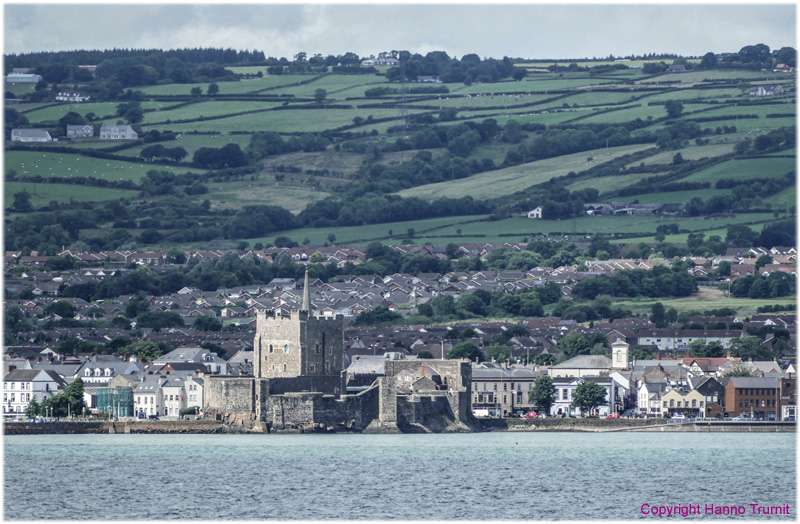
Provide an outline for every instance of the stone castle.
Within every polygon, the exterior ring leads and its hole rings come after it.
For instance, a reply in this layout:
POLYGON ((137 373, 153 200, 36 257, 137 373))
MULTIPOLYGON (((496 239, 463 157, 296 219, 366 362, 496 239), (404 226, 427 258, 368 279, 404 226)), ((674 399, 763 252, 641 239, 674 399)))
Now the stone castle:
POLYGON ((290 317, 282 316, 271 310, 258 312, 254 348, 254 377, 213 376, 207 380, 205 416, 246 431, 267 432, 334 431, 389 432, 471 431, 470 387, 471 367, 467 360, 385 360, 384 374, 363 391, 351 394, 347 393, 344 354, 344 321, 342 316, 311 316, 308 279, 306 274, 302 309, 292 311, 290 317))

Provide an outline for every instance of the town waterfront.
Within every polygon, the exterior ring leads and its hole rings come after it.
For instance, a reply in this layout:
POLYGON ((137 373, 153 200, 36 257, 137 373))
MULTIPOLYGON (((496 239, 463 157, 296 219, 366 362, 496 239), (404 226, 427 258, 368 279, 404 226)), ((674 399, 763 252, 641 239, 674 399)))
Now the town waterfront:
POLYGON ((654 518, 651 509, 699 507, 701 513, 687 518, 796 519, 796 435, 792 433, 507 433, 383 435, 26 435, 4 437, 4 518, 8 520, 427 520, 562 520, 654 518), (741 507, 742 516, 705 514, 708 507, 741 507), (784 509, 788 514, 756 515, 757 507, 784 509))

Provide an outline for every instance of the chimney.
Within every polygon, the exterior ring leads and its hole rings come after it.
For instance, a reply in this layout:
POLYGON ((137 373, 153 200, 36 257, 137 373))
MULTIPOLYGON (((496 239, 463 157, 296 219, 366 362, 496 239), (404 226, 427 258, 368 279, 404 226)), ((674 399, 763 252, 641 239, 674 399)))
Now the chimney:
POLYGON ((726 359, 729 360, 731 360, 731 355, 730 351, 727 351, 726 355, 726 359))
POLYGON ((656 352, 657 356, 657 360, 661 360, 661 356, 660 352, 656 352))

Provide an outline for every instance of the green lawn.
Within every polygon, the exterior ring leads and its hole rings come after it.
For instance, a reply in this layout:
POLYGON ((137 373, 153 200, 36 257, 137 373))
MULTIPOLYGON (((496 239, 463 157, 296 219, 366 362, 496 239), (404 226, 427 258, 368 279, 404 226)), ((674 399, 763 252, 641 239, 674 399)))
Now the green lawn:
POLYGON ((579 172, 599 163, 610 160, 629 153, 642 150, 653 146, 647 145, 633 145, 585 152, 528 163, 503 169, 479 174, 464 179, 421 186, 404 190, 397 193, 403 197, 416 197, 431 201, 441 197, 458 198, 465 196, 481 196, 481 198, 490 199, 512 194, 556 177, 565 175, 572 171, 579 172), (586 159, 593 158, 591 162, 586 159))
POLYGON ((95 201, 116 200, 122 198, 136 198, 140 192, 133 190, 126 190, 65 184, 55 184, 24 182, 4 182, 4 197, 5 207, 9 207, 13 202, 13 195, 18 192, 27 191, 31 196, 31 204, 36 208, 47 205, 52 201, 62 202, 79 201, 95 201))
POLYGON ((15 169, 19 176, 27 176, 40 175, 46 177, 54 176, 67 177, 76 177, 80 176, 111 180, 127 180, 138 182, 149 170, 156 169, 178 173, 195 172, 201 171, 180 166, 166 166, 147 164, 140 164, 88 157, 72 154, 46 153, 21 151, 7 151, 4 157, 6 170, 15 169))

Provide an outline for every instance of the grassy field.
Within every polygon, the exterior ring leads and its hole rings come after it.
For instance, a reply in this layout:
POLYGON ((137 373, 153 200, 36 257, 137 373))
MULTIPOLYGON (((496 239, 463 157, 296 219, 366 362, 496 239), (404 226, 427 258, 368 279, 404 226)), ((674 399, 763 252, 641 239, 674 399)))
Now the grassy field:
POLYGON ((796 299, 788 297, 781 299, 744 299, 731 297, 719 289, 702 287, 698 291, 688 297, 679 298, 670 300, 652 299, 620 300, 615 302, 615 306, 630 310, 635 313, 649 313, 653 304, 660 302, 666 307, 672 307, 679 311, 714 309, 729 307, 735 309, 741 314, 755 314, 758 307, 775 304, 784 305, 796 305, 796 299))
MULTIPOLYGON (((159 143, 167 148, 182 147, 185 149, 191 158, 195 151, 202 147, 207 147, 220 148, 230 143, 234 143, 239 145, 243 149, 249 144, 251 135, 199 135, 182 133, 175 140, 162 142, 159 143)), ((141 150, 154 144, 141 144, 118 152, 115 154, 138 158, 141 150)))
MULTIPOLYGON (((224 95, 232 95, 252 93, 268 89, 285 86, 311 80, 315 75, 268 75, 260 79, 252 79, 242 80, 238 82, 217 82, 219 89, 219 94, 224 95)), ((204 95, 210 83, 193 83, 191 84, 168 84, 153 86, 145 86, 138 88, 146 95, 190 95, 192 87, 200 87, 204 95)))
POLYGON ((5 207, 9 207, 13 202, 13 195, 18 192, 27 191, 31 196, 31 204, 36 208, 46 205, 53 201, 62 203, 71 201, 90 202, 113 200, 124 198, 136 198, 140 192, 133 190, 124 190, 109 188, 91 187, 66 184, 52 184, 25 182, 4 182, 4 197, 5 207))
MULTIPOLYGON (((326 90, 328 98, 343 98, 347 96, 358 96, 358 93, 349 93, 349 90, 363 86, 367 89, 382 84, 387 84, 385 78, 371 75, 330 75, 320 77, 312 82, 299 86, 281 88, 269 92, 276 95, 287 94, 292 94, 296 97, 313 97, 317 89, 322 89, 326 90)), ((360 95, 363 96, 363 89, 360 95)))
POLYGON ((169 120, 173 121, 182 120, 195 119, 203 117, 213 117, 221 115, 269 109, 279 106, 279 102, 228 101, 229 100, 216 100, 204 101, 189 105, 185 105, 174 109, 165 108, 152 112, 145 113, 143 124, 163 123, 169 120))
POLYGON ((262 174, 257 181, 248 180, 239 182, 213 183, 208 184, 210 193, 201 195, 201 200, 208 199, 212 205, 212 209, 238 209, 247 205, 271 205, 283 207, 296 215, 305 208, 308 203, 328 197, 329 193, 302 186, 293 186, 283 183, 278 183, 273 176, 262 174))
POLYGON ((461 96, 454 96, 446 94, 433 95, 436 99, 408 103, 409 107, 421 106, 443 108, 450 107, 454 107, 465 110, 473 110, 485 108, 493 108, 504 107, 513 108, 525 104, 537 103, 547 99, 552 98, 552 95, 536 94, 508 95, 498 95, 484 94, 461 96))
MULTIPOLYGON (((30 122, 35 122, 56 121, 68 113, 73 112, 85 117, 90 113, 94 113, 98 118, 111 117, 111 123, 116 123, 119 117, 115 116, 117 111, 117 103, 113 102, 101 102, 97 103, 71 104, 61 104, 25 112, 24 115, 30 122)), ((162 102, 153 102, 145 101, 141 103, 143 109, 158 109, 172 105, 162 102)))
POLYGON ((783 158, 763 159, 735 159, 720 163, 681 179, 687 182, 710 182, 713 186, 719 179, 777 178, 783 177, 785 173, 794 171, 796 166, 794 159, 783 158))
POLYGON ((634 145, 581 153, 533 162, 503 169, 479 174, 464 179, 421 186, 404 190, 398 193, 402 197, 416 197, 431 201, 443 197, 456 198, 479 195, 483 198, 495 198, 512 194, 548 180, 552 178, 565 175, 572 171, 576 172, 587 169, 592 165, 613 159, 625 154, 645 149, 652 146, 634 145), (587 161, 588 157, 594 157, 592 162, 587 161))
POLYGON ((202 171, 179 166, 166 166, 125 162, 87 157, 71 154, 63 154, 17 151, 7 151, 5 155, 4 170, 15 169, 20 176, 27 176, 40 175, 46 177, 54 176, 67 177, 93 177, 112 181, 121 180, 127 180, 138 182, 149 170, 156 169, 178 173, 197 172, 202 171))
MULTIPOLYGON (((352 124, 353 117, 360 116, 364 118, 371 115, 375 118, 399 118, 399 112, 395 109, 291 109, 250 114, 218 119, 193 122, 181 124, 169 124, 168 129, 177 132, 198 131, 207 132, 230 133, 231 131, 244 130, 255 132, 260 131, 295 132, 317 132, 352 124)), ((410 115, 416 111, 410 110, 410 115)), ((144 126, 145 130, 151 126, 144 126)), ((394 123, 385 125, 398 125, 394 123)))
MULTIPOLYGON (((711 220, 700 218, 674 218, 623 216, 579 217, 572 220, 554 221, 523 218, 511 218, 498 221, 488 221, 486 216, 469 216, 438 218, 387 224, 377 224, 361 226, 312 229, 308 228, 282 232, 252 241, 271 242, 278 236, 287 236, 298 243, 307 238, 314 243, 324 243, 330 233, 334 233, 339 244, 363 245, 376 240, 389 244, 396 244, 408 237, 407 232, 410 227, 415 233, 413 240, 417 244, 430 243, 443 246, 450 242, 517 242, 535 235, 573 235, 573 222, 576 236, 582 239, 592 233, 641 233, 641 238, 616 239, 612 242, 635 243, 653 236, 658 225, 665 223, 678 223, 681 229, 692 231, 704 231, 719 223, 723 228, 720 235, 724 238, 728 225, 736 223, 747 223, 776 220, 770 215, 760 214, 741 214, 731 218, 711 220)), ((687 234, 677 235, 676 242, 685 242, 687 234)), ((720 233, 712 231, 705 236, 720 233)), ((754 226, 759 232, 761 226, 754 226)))

